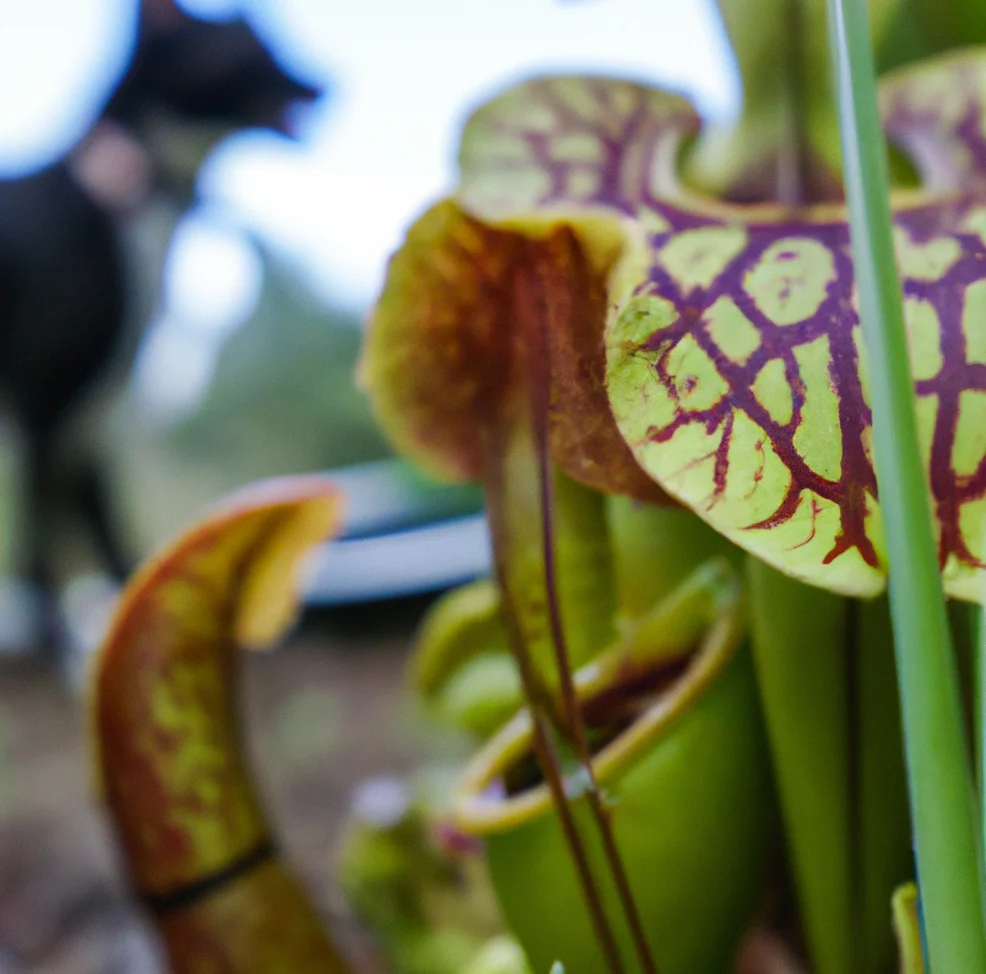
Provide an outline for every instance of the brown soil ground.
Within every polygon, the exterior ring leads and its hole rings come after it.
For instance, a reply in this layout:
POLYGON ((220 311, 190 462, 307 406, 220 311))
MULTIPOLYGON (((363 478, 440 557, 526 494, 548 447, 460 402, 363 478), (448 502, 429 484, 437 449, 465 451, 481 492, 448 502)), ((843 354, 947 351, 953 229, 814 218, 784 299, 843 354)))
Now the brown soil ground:
MULTIPOLYGON (((113 842, 95 793, 85 733, 83 701, 48 669, 35 661, 0 666, 0 974, 161 974, 165 971, 153 933, 131 901, 114 853, 113 842)), ((368 623, 365 618, 303 634, 272 654, 251 655, 246 662, 245 703, 255 764, 286 854, 295 864, 326 917, 364 969, 373 969, 368 945, 358 934, 332 881, 335 844, 354 783, 371 774, 406 772, 430 750, 428 736, 412 717, 401 685, 407 647, 422 606, 409 606, 368 623)))

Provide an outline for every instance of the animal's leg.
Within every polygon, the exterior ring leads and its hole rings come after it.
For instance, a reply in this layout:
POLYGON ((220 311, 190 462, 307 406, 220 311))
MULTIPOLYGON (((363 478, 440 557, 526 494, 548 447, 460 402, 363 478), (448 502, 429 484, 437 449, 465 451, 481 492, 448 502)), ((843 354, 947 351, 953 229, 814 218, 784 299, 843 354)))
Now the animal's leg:
POLYGON ((54 500, 57 490, 55 480, 54 439, 49 429, 27 431, 27 472, 23 519, 27 556, 27 576, 39 599, 39 630, 36 641, 39 649, 50 652, 55 651, 60 644, 62 633, 58 608, 58 594, 57 577, 51 557, 51 540, 54 500))
POLYGON ((83 523, 96 547, 103 568, 111 574, 115 580, 122 582, 130 573, 132 565, 121 537, 118 518, 112 500, 112 492, 105 472, 97 457, 87 456, 74 471, 69 489, 72 506, 82 519, 83 523))

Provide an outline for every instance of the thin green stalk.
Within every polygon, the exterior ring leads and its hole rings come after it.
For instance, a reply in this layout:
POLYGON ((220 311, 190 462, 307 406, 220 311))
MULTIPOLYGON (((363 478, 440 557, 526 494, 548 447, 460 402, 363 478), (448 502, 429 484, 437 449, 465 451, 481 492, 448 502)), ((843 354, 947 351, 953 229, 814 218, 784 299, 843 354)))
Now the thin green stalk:
POLYGON ((579 832, 565 786, 563 769, 551 739, 554 723, 549 708, 543 705, 541 679, 534 666, 523 636, 513 622, 518 617, 517 612, 509 609, 510 589, 504 584, 508 577, 501 565, 497 565, 505 600, 508 605, 507 616, 511 639, 531 713, 534 749, 540 769, 551 794, 556 814, 577 874, 585 903, 602 953, 606 960, 610 974, 624 974, 625 969, 610 919, 607 915, 598 883, 593 873, 584 842, 579 832))
POLYGON ((658 974, 658 970, 620 851, 617 845, 609 811, 605 806, 596 776, 586 728, 576 690, 559 603, 555 558, 554 509, 552 470, 547 447, 547 429, 539 429, 539 456, 545 584, 548 600, 549 627, 551 632, 567 729, 588 785, 586 798, 601 840, 604 853, 642 970, 646 974, 658 974))
POLYGON ((934 974, 986 974, 986 937, 980 905, 977 830, 974 793, 963 730, 959 685, 943 598, 931 525, 926 480, 918 448, 913 395, 904 331, 900 284, 892 246, 886 154, 879 124, 866 0, 828 0, 834 64, 838 79, 843 158, 862 326, 870 360, 876 470, 890 565, 890 592, 918 873, 931 968, 934 974))
MULTIPOLYGON (((982 849, 986 851, 986 723, 984 719, 986 715, 986 638, 986 613, 978 605, 973 612, 973 623, 972 646, 974 671, 973 678, 974 769, 979 793, 982 849)), ((982 865, 986 871, 986 861, 982 865)), ((984 890, 984 900, 986 900, 986 890, 984 890)))
POLYGON ((812 969, 816 974, 852 974, 858 912, 854 910, 849 699, 846 642, 848 601, 824 590, 808 587, 751 557, 745 567, 749 591, 751 635, 759 689, 773 761, 790 862, 812 969))

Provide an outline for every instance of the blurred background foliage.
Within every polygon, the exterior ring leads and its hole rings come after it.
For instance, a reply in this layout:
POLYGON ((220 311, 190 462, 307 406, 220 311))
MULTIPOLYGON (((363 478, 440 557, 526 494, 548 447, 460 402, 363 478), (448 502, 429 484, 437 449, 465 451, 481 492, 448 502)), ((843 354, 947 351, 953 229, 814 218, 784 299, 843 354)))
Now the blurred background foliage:
POLYGON ((167 432, 164 445, 171 450, 214 461, 243 481, 267 474, 313 466, 325 469, 380 459, 391 454, 371 415, 366 399, 354 386, 353 375, 362 337, 360 315, 338 308, 322 306, 299 289, 268 255, 264 260, 264 286, 257 310, 224 346, 209 390, 196 412, 167 432))
POLYGON ((355 387, 354 372, 362 339, 360 314, 324 304, 305 290, 270 252, 263 252, 263 287, 254 313, 228 338, 218 355, 212 379, 200 403, 193 410, 159 426, 130 402, 122 404, 115 420, 128 446, 116 455, 118 486, 125 509, 129 512, 135 546, 144 549, 186 520, 190 511, 253 479, 290 472, 329 469, 387 458, 391 452, 376 427, 365 396, 355 387))

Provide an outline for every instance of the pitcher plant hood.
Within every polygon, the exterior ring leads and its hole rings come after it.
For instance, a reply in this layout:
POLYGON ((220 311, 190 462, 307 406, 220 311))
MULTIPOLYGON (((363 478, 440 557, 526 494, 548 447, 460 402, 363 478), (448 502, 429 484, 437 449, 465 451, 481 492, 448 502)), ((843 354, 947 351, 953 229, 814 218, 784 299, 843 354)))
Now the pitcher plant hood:
MULTIPOLYGON (((690 508, 737 545, 796 578, 848 595, 875 596, 885 588, 887 567, 873 462, 866 355, 857 310, 847 214, 843 205, 728 204, 690 191, 676 177, 682 146, 700 131, 700 118, 684 98, 636 84, 596 77, 552 77, 522 83, 478 110, 464 127, 460 186, 454 196, 422 216, 395 257, 372 322, 361 368, 381 422, 398 446, 436 472, 451 478, 482 477, 491 411, 509 409, 518 374, 534 369, 547 388, 551 459, 571 477, 597 488, 647 499, 671 498, 690 508), (520 333, 517 297, 534 275, 547 323, 543 361, 520 333)), ((922 186, 894 191, 893 210, 920 431, 945 587, 949 595, 975 601, 982 586, 986 479, 986 50, 972 49, 894 72, 881 85, 885 134, 912 160, 922 186)))

